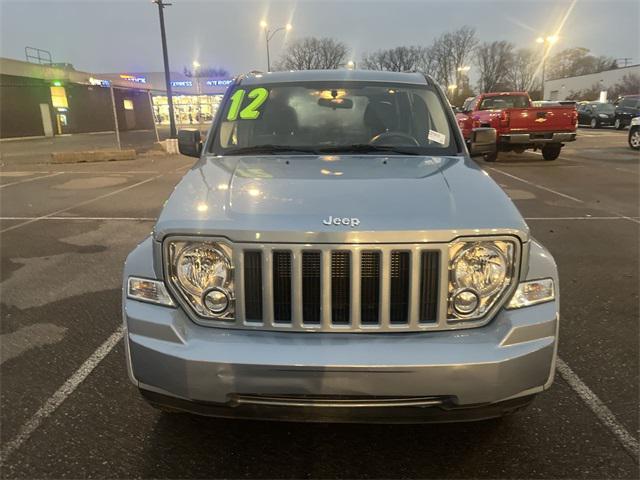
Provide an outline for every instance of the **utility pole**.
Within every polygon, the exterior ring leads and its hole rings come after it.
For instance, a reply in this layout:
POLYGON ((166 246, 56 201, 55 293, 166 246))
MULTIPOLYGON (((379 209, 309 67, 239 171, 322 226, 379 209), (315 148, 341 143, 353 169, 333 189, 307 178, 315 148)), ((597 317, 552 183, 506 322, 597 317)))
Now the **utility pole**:
POLYGON ((164 65, 167 100, 169 112, 170 130, 170 138, 176 138, 177 136, 172 95, 170 76, 169 63, 166 38, 163 10, 166 6, 173 5, 170 3, 164 3, 163 0, 153 0, 158 6, 159 17, 161 33, 162 44, 164 65))

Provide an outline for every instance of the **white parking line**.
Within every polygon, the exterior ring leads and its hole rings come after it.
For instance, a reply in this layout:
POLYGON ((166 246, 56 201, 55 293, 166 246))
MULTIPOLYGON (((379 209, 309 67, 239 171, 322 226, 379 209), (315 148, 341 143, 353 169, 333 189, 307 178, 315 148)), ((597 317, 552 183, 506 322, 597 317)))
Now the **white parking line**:
POLYGON ((619 441, 622 445, 630 454, 637 461, 640 450, 639 442, 630 434, 622 424, 620 424, 612 412, 597 396, 573 371, 562 359, 557 358, 557 369, 561 376, 592 411, 600 421, 619 441))
POLYGON ((89 375, 123 337, 123 329, 121 325, 76 371, 38 410, 21 428, 17 435, 10 441, 4 445, 0 451, 0 464, 4 464, 9 456, 25 442, 39 428, 43 421, 53 413, 77 388, 89 375))
POLYGON ((38 176, 36 177, 25 179, 18 181, 1 185, 0 184, 0 189, 11 186, 25 183, 41 179, 53 177, 63 174, 65 172, 58 172, 50 174, 38 176))
POLYGON ((535 187, 549 192, 568 199, 580 203, 586 203, 581 200, 571 196, 543 186, 508 173, 492 167, 486 167, 490 170, 504 175, 522 182, 535 187))
MULTIPOLYGON (((492 167, 486 167, 490 170, 496 172, 517 180, 524 183, 549 192, 554 194, 571 200, 580 203, 584 204, 586 202, 579 199, 535 183, 492 167)), ((621 218, 640 224, 640 219, 633 217, 626 216, 618 212, 609 210, 602 209, 603 211, 607 211, 621 218)))
POLYGON ((21 227, 34 222, 58 215, 59 214, 73 209, 82 206, 86 205, 99 200, 122 192, 136 187, 152 181, 162 176, 161 174, 147 179, 111 192, 102 195, 76 204, 69 207, 52 212, 49 214, 38 217, 32 218, 23 222, 13 225, 1 230, 0 233, 4 233, 21 227))

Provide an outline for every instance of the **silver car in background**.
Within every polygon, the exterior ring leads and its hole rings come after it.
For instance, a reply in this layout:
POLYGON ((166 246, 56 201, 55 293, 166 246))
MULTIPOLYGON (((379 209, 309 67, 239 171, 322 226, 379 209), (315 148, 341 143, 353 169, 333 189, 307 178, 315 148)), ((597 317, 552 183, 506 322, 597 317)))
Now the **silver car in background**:
MULTIPOLYGON (((204 144, 197 130, 179 132, 180 152, 200 158, 172 192, 151 234, 129 255, 124 269, 123 306, 127 366, 130 378, 148 402, 161 409, 216 416, 311 421, 407 422, 475 420, 501 416, 523 407, 553 382, 558 338, 559 308, 557 268, 550 253, 532 238, 527 225, 508 197, 470 157, 443 92, 430 78, 420 73, 333 71, 254 73, 239 77, 228 91, 204 144)), ((472 133, 471 153, 482 154, 495 147, 495 130, 480 127, 472 133)))

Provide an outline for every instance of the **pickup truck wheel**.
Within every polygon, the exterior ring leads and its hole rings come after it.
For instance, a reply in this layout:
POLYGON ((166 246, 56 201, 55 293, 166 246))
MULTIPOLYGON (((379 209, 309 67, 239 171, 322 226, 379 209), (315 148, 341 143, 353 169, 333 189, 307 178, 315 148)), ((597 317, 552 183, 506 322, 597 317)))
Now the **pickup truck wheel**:
POLYGON ((488 153, 483 155, 483 157, 484 161, 489 162, 494 162, 497 160, 498 156, 498 152, 496 151, 497 152, 488 153))
POLYGON ((559 156, 561 151, 562 145, 558 144, 550 144, 552 145, 547 145, 542 148, 542 153, 544 160, 551 161, 556 160, 559 156))
POLYGON ((595 129, 599 127, 597 119, 593 118, 592 118, 590 122, 590 128, 595 129))

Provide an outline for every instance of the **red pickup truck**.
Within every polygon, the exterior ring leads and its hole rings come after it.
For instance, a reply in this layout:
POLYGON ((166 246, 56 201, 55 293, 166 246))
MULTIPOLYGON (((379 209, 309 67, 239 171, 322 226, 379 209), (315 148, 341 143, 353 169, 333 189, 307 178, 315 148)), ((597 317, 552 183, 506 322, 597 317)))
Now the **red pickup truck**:
POLYGON ((577 116, 575 105, 566 105, 533 107, 528 92, 501 92, 499 93, 487 93, 469 98, 465 101, 461 112, 456 115, 457 121, 465 139, 469 141, 473 129, 480 127, 496 128, 497 134, 497 151, 483 156, 486 161, 496 161, 499 151, 521 153, 528 149, 540 149, 545 160, 555 160, 559 156, 563 143, 576 140, 577 116))

